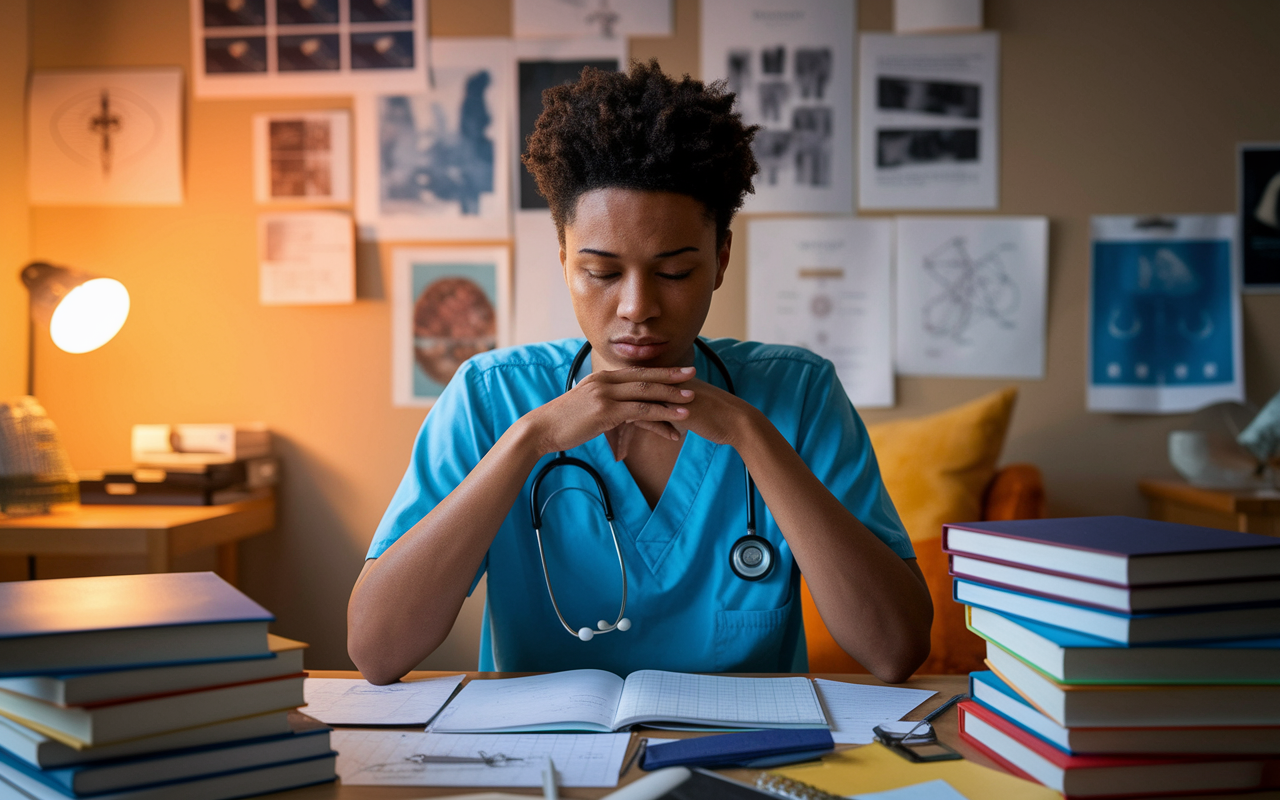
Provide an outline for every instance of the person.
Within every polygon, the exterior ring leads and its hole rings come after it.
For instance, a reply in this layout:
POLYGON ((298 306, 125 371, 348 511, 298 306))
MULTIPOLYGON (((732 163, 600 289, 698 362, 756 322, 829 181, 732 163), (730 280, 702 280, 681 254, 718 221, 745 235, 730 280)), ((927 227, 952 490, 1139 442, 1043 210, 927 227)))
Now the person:
POLYGON ((616 74, 586 69, 578 82, 548 90, 524 160, 546 198, 560 238, 563 272, 583 338, 494 350, 464 362, 427 416, 413 447, 408 468, 375 534, 348 608, 348 653, 369 682, 395 682, 441 644, 481 575, 488 575, 479 667, 484 671, 542 671, 594 667, 625 674, 643 668, 706 672, 807 671, 799 589, 803 573, 824 621, 840 646, 886 682, 904 681, 928 654, 932 605, 908 538, 881 480, 868 435, 829 362, 799 348, 699 337, 715 291, 723 282, 733 243, 729 223, 753 185, 752 127, 745 127, 723 85, 669 77, 653 61, 616 74), (744 466, 754 479, 758 535, 770 543, 772 568, 755 579, 739 578, 729 552, 747 530, 748 504, 744 466), (536 473, 562 450, 597 470, 610 497, 618 554, 592 479, 583 469, 553 469, 539 487, 540 532, 532 527, 530 497, 536 473), (581 640, 574 631, 617 621, 625 574, 625 626, 581 640), (585 355, 577 375, 568 375, 578 353, 585 355), (723 375, 704 346, 724 364, 723 375))

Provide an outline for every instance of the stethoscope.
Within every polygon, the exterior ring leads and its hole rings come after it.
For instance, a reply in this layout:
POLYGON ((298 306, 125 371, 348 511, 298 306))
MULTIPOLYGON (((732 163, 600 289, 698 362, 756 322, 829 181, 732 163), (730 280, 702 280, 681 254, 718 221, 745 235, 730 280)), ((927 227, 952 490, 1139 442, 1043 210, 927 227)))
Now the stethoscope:
MULTIPOLYGON (((627 602, 627 580, 621 546, 613 523, 614 515, 608 492, 600 475, 590 464, 560 451, 557 456, 542 467, 535 477, 530 494, 530 509, 545 580, 554 610, 565 630, 585 642, 600 634, 615 630, 628 631, 632 622, 624 616, 627 602), (599 620, 595 629, 585 626, 576 630, 567 622, 558 605, 549 574, 541 533, 543 513, 554 496, 566 491, 580 491, 601 505, 614 543, 622 579, 622 599, 615 622, 599 620), (577 467, 585 471, 595 482, 599 497, 594 496, 586 489, 574 486, 563 487, 552 493, 539 505, 538 500, 541 483, 553 469, 569 466, 577 467)), ((747 581, 760 581, 771 572, 775 561, 775 552, 771 543, 757 534, 753 499, 755 492, 754 481, 744 464, 747 494, 747 534, 736 541, 729 552, 730 569, 740 578, 747 581)), ((729 392, 736 395, 731 377, 724 363, 714 351, 700 339, 695 339, 695 344, 720 373, 729 392)), ((571 364, 564 388, 565 394, 572 390, 577 376, 592 348, 588 341, 580 348, 571 364)))

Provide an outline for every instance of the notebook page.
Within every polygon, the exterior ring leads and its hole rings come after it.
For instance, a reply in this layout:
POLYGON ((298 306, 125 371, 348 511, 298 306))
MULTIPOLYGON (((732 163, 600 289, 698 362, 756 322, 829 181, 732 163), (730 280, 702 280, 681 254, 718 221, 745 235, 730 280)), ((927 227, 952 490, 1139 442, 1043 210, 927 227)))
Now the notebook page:
POLYGON ((817 688, 831 724, 831 733, 835 743, 868 744, 874 740, 873 728, 883 722, 900 719, 934 695, 935 691, 868 685, 816 679, 817 688))
POLYGON ((424 725, 439 711, 462 681, 463 674, 380 686, 375 686, 362 679, 337 679, 307 678, 304 682, 304 713, 328 725, 384 725, 391 726, 424 725))
POLYGON ((437 732, 474 732, 560 730, 596 730, 607 732, 612 730, 612 720, 624 682, 614 674, 599 670, 573 670, 521 678, 470 680, 429 728, 437 732))
POLYGON ((827 722, 811 681, 806 678, 744 678, 702 675, 650 670, 643 670, 631 674, 626 680, 614 722, 614 730, 637 722, 656 721, 747 727, 798 728, 827 727, 827 722))

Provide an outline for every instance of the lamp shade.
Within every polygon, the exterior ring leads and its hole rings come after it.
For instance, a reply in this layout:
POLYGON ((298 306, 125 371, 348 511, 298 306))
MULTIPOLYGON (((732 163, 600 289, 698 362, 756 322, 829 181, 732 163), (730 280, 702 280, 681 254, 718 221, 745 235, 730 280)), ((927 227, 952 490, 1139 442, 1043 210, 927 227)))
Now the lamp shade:
POLYGON ((30 293, 32 321, 49 325, 51 338, 60 349, 70 353, 85 353, 96 349, 112 339, 124 324, 130 305, 129 293, 120 282, 36 261, 24 268, 20 277, 30 293))

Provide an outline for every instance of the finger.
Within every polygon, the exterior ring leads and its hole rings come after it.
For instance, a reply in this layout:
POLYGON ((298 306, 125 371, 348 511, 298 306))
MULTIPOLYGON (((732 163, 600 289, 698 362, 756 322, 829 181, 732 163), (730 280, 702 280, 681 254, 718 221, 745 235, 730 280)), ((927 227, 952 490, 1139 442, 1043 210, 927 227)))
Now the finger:
POLYGON ((691 389, 676 385, 640 381, 600 387, 604 396, 615 401, 635 401, 682 404, 692 402, 696 393, 691 389))
POLYGON ((653 422, 645 420, 640 420, 632 423, 634 427, 670 440, 678 441, 680 437, 679 431, 669 422, 653 422))
POLYGON ((690 412, 688 407, 680 405, 668 405, 660 403, 639 401, 619 404, 619 410, 623 416, 623 421, 637 423, 645 421, 652 422, 682 422, 687 419, 690 412))
POLYGON ((681 383, 690 380, 696 375, 695 367, 663 368, 629 367, 617 370, 608 370, 592 374, 592 377, 599 381, 610 383, 653 382, 667 384, 681 383))

